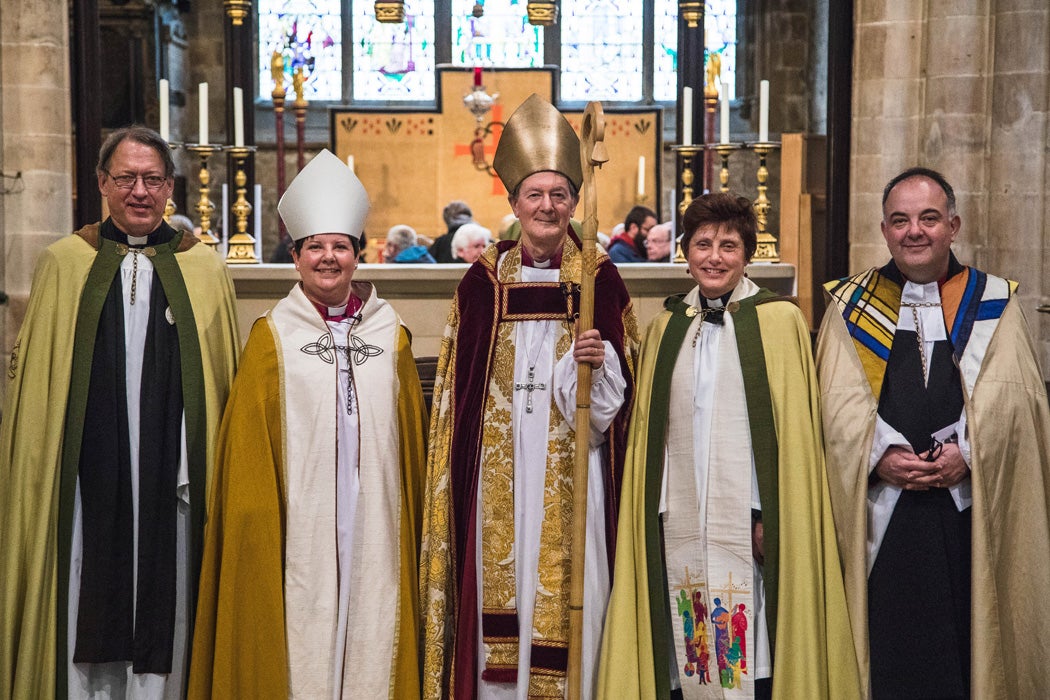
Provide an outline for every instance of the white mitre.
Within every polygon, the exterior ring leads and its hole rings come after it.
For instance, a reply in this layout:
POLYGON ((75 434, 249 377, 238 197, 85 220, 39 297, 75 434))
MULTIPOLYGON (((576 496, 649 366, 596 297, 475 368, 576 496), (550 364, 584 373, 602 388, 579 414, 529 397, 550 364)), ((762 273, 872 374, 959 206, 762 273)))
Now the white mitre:
POLYGON ((370 207, 369 199, 364 187, 352 170, 330 151, 323 149, 295 177, 278 203, 278 211, 292 240, 300 240, 313 235, 327 233, 341 233, 360 239, 370 207))

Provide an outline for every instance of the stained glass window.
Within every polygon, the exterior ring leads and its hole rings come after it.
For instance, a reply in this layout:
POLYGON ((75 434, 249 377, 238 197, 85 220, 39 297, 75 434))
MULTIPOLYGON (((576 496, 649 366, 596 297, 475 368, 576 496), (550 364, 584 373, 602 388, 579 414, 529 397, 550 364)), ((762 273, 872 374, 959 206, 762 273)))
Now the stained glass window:
POLYGON ((294 99, 291 82, 293 70, 302 66, 307 79, 304 84, 304 97, 308 100, 341 100, 342 49, 341 42, 342 17, 340 0, 260 0, 258 10, 259 32, 259 97, 269 100, 275 83, 271 71, 274 50, 284 55, 285 88, 289 93, 289 100, 294 99))
POLYGON ((656 101, 676 101, 676 94, 678 62, 677 44, 678 32, 678 0, 655 0, 654 47, 654 73, 653 96, 656 101))
POLYGON ((563 3, 561 9, 562 38, 561 75, 561 98, 568 101, 602 100, 619 101, 634 101, 642 99, 642 27, 643 3, 633 0, 580 0, 570 3, 563 3))
POLYGON ((405 0, 405 21, 399 24, 385 24, 375 21, 374 3, 359 0, 352 3, 353 61, 354 66, 352 100, 431 101, 435 99, 435 49, 434 0, 405 0))
POLYGON ((475 0, 452 0, 452 61, 455 65, 511 67, 533 67, 543 65, 543 28, 528 24, 525 10, 526 0, 485 0, 483 17, 477 19, 471 15, 475 0))
POLYGON ((717 53, 720 57, 721 62, 722 80, 729 83, 729 99, 735 99, 736 47, 736 22, 737 0, 706 0, 705 5, 705 43, 708 54, 717 53))
MULTIPOLYGON (((451 37, 435 37, 435 0, 405 0, 406 21, 401 24, 382 24, 375 21, 373 0, 260 0, 258 6, 259 28, 259 98, 269 100, 273 86, 271 55, 276 50, 285 57, 285 84, 291 97, 292 66, 303 65, 308 76, 304 93, 309 101, 427 101, 435 100, 435 40, 449 46, 453 64, 507 67, 532 67, 544 64, 543 29, 527 24, 524 0, 484 0, 484 17, 472 17, 473 0, 451 0, 451 37), (343 96, 343 68, 353 66, 351 95, 343 96), (343 21, 351 22, 353 46, 342 46, 343 21), (343 18, 342 7, 349 6, 348 16, 343 18)), ((561 7, 561 99, 569 101, 603 100, 629 102, 643 100, 643 13, 648 6, 654 14, 653 99, 674 102, 677 79, 678 0, 653 0, 651 5, 637 0, 563 0, 561 7)), ((730 82, 730 99, 735 97, 737 0, 705 0, 705 28, 707 51, 719 54, 724 78, 730 82)))

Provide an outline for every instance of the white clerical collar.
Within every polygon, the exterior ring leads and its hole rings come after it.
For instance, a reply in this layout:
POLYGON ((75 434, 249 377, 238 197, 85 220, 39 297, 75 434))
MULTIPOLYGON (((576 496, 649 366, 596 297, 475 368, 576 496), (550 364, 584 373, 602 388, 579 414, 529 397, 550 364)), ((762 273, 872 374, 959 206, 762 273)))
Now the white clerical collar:
POLYGON ((939 286, 936 281, 924 284, 919 284, 906 280, 902 291, 900 312, 898 322, 898 329, 917 332, 924 341, 946 340, 947 336, 944 323, 939 286), (920 324, 921 328, 916 328, 916 320, 920 324))
POLYGON ((145 246, 148 241, 148 236, 134 236, 128 235, 127 238, 129 246, 145 246))
POLYGON ((328 312, 328 316, 340 316, 345 314, 348 305, 349 304, 345 303, 340 306, 332 307, 326 307, 328 312))
POLYGON ((722 298, 718 297, 713 299, 702 297, 701 303, 704 308, 710 308, 715 309, 724 307, 724 303, 722 298))

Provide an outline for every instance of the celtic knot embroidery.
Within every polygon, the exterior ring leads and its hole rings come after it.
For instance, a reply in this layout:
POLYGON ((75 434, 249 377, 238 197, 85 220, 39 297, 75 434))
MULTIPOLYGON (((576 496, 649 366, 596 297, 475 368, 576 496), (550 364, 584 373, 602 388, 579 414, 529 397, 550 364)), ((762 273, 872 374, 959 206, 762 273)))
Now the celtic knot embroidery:
POLYGON ((309 355, 314 355, 318 357, 327 364, 334 364, 335 360, 335 349, 334 342, 331 336, 327 334, 323 334, 315 342, 302 346, 300 350, 309 355))
POLYGON ((346 348, 346 352, 348 359, 352 360, 353 364, 359 366, 363 364, 368 358, 378 356, 383 353, 383 348, 368 344, 356 336, 350 334, 349 339, 351 346, 346 348))

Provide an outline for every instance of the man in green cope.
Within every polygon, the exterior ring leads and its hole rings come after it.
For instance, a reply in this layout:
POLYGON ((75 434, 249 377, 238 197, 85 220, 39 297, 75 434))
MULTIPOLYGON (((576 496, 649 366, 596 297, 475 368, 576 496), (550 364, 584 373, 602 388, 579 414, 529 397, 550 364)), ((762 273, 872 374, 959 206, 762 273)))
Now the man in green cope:
POLYGON ((183 695, 206 504, 205 492, 216 430, 234 370, 238 340, 232 283, 218 254, 187 232, 173 230, 162 217, 173 188, 174 166, 169 145, 149 128, 134 126, 115 131, 101 147, 96 176, 110 216, 60 239, 40 254, 26 315, 10 359, 0 449, 0 697, 179 697, 183 695))

